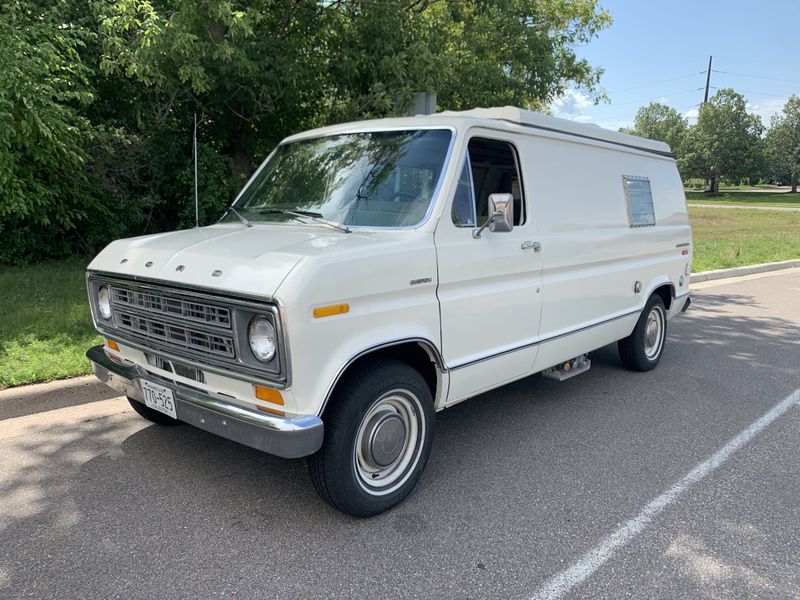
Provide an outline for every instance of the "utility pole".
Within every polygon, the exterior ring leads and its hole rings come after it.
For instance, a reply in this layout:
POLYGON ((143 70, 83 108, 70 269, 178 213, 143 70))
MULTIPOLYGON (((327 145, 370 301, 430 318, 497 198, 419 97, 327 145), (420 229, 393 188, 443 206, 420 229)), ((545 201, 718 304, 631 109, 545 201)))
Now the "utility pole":
POLYGON ((706 103, 708 100, 710 85, 710 81, 712 66, 712 62, 713 56, 710 55, 708 65, 704 99, 703 103, 706 103))
MULTIPOLYGON (((709 94, 710 85, 710 81, 712 66, 712 62, 713 56, 709 56, 709 60, 708 64, 704 98, 703 104, 707 103, 709 94)), ((706 178, 706 192, 716 192, 715 186, 716 180, 716 176, 706 178)))

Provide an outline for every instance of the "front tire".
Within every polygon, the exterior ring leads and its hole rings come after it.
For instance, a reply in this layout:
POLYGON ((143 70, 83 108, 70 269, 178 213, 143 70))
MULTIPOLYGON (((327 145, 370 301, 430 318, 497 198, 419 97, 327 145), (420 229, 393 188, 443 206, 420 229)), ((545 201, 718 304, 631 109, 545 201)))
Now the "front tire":
POLYGON ((309 459, 309 471, 316 491, 331 506, 351 516, 368 517, 382 513, 402 501, 414 488, 424 469, 431 451, 433 432, 433 401, 427 383, 415 369, 400 361, 380 359, 357 365, 336 388, 325 415, 325 437, 321 449, 309 459))
POLYGON ((667 315, 663 300, 655 293, 650 298, 644 308, 631 335, 618 341, 618 350, 624 366, 630 370, 642 372, 651 370, 657 366, 663 354, 666 339, 667 325, 667 315))
POLYGON ((140 402, 129 397, 127 398, 134 411, 147 420, 159 425, 166 426, 172 426, 181 424, 181 421, 173 418, 167 415, 152 409, 140 402))

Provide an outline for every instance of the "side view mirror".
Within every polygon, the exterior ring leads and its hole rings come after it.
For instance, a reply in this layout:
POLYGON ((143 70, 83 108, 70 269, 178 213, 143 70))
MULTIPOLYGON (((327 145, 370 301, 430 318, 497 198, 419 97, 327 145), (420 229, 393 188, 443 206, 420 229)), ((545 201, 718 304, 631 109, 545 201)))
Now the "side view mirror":
POLYGON ((479 228, 474 229, 472 233, 474 239, 479 239, 483 230, 487 228, 492 232, 509 232, 513 230, 514 216, 514 200, 512 194, 504 193, 496 193, 490 195, 488 199, 489 209, 489 217, 485 223, 479 228))

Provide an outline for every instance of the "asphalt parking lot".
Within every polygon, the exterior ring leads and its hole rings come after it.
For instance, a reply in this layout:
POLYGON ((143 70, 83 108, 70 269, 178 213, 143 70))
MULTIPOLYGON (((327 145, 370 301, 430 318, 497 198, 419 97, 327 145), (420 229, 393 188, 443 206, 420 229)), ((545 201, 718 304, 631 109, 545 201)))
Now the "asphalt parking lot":
POLYGON ((26 415, 0 416, 0 597, 9 598, 687 598, 800 597, 800 395, 800 269, 698 285, 692 310, 670 322, 666 354, 656 371, 642 374, 623 371, 613 346, 593 352, 590 372, 562 383, 535 375, 437 414, 434 451, 417 491, 395 510, 370 520, 354 520, 327 507, 314 493, 302 461, 280 460, 189 427, 162 429, 141 419, 119 398, 26 415))

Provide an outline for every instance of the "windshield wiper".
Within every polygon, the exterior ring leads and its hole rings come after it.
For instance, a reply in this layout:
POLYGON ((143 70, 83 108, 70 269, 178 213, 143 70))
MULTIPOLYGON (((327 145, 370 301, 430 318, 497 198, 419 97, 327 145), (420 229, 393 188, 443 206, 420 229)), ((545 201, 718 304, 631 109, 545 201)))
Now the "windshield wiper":
POLYGON ((283 214, 293 216, 297 218, 307 218, 319 223, 332 227, 347 233, 351 233, 351 229, 345 225, 324 219, 322 214, 316 212, 301 210, 272 209, 260 210, 258 214, 283 214))
POLYGON ((252 224, 235 209, 233 205, 228 206, 228 210, 234 213, 244 225, 248 227, 252 227, 252 224))

